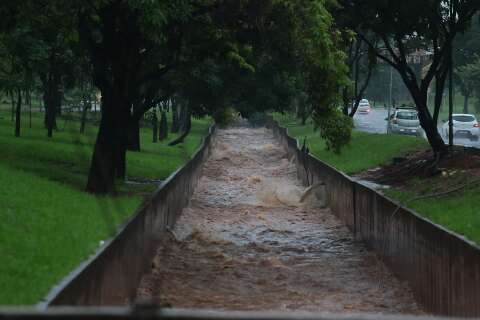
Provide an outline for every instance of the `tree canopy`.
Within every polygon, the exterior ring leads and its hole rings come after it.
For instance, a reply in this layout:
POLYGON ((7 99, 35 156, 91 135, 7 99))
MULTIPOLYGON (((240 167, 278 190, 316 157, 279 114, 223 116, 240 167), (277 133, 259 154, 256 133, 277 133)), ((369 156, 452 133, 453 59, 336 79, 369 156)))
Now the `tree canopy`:
POLYGON ((395 2, 384 0, 344 0, 339 14, 359 36, 367 44, 377 57, 397 70, 406 86, 410 92, 417 108, 421 125, 434 152, 441 156, 449 153, 437 129, 437 121, 445 83, 448 73, 452 67, 452 44, 458 34, 467 30, 473 17, 480 9, 480 3, 476 0, 429 0, 423 1, 407 0, 399 2, 395 2), (408 56, 419 49, 431 54, 431 62, 424 74, 418 74, 411 65, 407 63, 408 56), (433 80, 435 80, 436 92, 434 114, 428 109, 427 100, 428 90, 433 80), (368 35, 374 35, 373 39, 368 35))
MULTIPOLYGON (((209 115, 221 123, 229 109, 235 109, 246 118, 267 111, 284 111, 300 104, 314 120, 329 147, 337 151, 350 139, 351 121, 338 112, 340 89, 348 83, 345 55, 341 48, 341 37, 330 11, 334 3, 326 0, 303 0, 299 1, 275 0, 259 1, 183 0, 131 0, 43 1, 29 0, 21 2, 7 0, 0 6, 5 19, 0 24, 0 72, 1 86, 4 90, 28 83, 27 79, 40 83, 45 107, 45 124, 50 137, 55 127, 55 116, 60 111, 65 90, 73 86, 88 88, 88 83, 93 83, 101 96, 101 118, 86 190, 96 193, 108 193, 114 190, 115 178, 125 178, 126 148, 139 149, 138 134, 139 120, 152 108, 162 102, 175 108, 177 118, 187 124, 181 126, 184 134, 188 134, 190 117, 209 115)), ((79 90, 87 106, 87 94, 79 90)))

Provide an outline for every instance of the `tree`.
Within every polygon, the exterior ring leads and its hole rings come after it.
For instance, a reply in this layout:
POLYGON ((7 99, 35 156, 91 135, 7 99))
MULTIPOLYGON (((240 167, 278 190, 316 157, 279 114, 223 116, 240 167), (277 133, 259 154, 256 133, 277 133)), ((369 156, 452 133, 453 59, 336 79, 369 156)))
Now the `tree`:
POLYGON ((453 45, 454 49, 453 55, 455 68, 455 83, 464 97, 464 102, 463 113, 469 113, 468 104, 469 106, 469 100, 476 92, 475 88, 479 86, 474 83, 472 76, 473 74, 468 71, 471 67, 466 67, 467 65, 471 65, 474 60, 478 60, 478 54, 480 51, 480 37, 478 36, 480 32, 480 16, 478 13, 472 20, 470 28, 463 33, 458 35, 455 40, 453 45))
POLYGON ((179 119, 178 111, 179 111, 177 107, 176 99, 172 97, 170 101, 171 101, 172 120, 171 131, 171 133, 178 133, 179 127, 179 123, 178 117, 179 119))
MULTIPOLYGON (((128 139, 127 128, 131 122, 135 131, 138 123, 131 115, 139 110, 138 114, 143 114, 155 104, 150 103, 167 92, 163 87, 166 83, 163 79, 169 77, 171 73, 179 73, 194 68, 192 61, 203 61, 213 52, 227 53, 235 50, 223 21, 233 22, 225 17, 225 13, 231 12, 224 7, 230 4, 219 1, 181 1, 155 2, 117 0, 97 1, 87 4, 80 2, 79 35, 88 50, 93 67, 93 78, 102 95, 102 115, 87 185, 87 190, 94 193, 108 193, 113 191, 115 178, 123 178, 125 174, 125 159, 128 139)), ((201 110, 205 106, 188 104, 186 128, 190 127, 190 115, 197 110, 201 110)))
POLYGON ((464 100, 463 113, 469 113, 468 105, 469 99, 474 92, 480 87, 480 58, 478 57, 471 63, 465 64, 461 66, 456 69, 456 74, 459 80, 461 90, 464 96, 464 100))
MULTIPOLYGON (((78 65, 85 65, 85 54, 79 46, 78 41, 78 35, 75 29, 77 21, 73 2, 66 2, 58 0, 46 1, 25 1, 31 4, 31 11, 26 18, 31 23, 35 38, 40 42, 44 52, 44 57, 38 61, 34 69, 41 82, 43 94, 42 96, 45 109, 45 117, 44 121, 48 137, 53 137, 53 131, 57 128, 56 121, 57 114, 61 114, 62 103, 67 84, 66 85, 67 78, 72 78, 75 69, 78 69, 78 65)), ((22 10, 25 2, 21 2, 22 10)), ((19 23, 25 23, 24 20, 19 23)))
POLYGON ((344 8, 342 12, 351 18, 351 26, 368 45, 378 58, 384 61, 397 70, 413 98, 418 111, 420 123, 435 154, 440 157, 449 153, 438 131, 436 121, 441 104, 445 82, 451 63, 452 44, 457 34, 465 29, 472 17, 480 8, 480 3, 475 0, 451 0, 450 2, 441 0, 429 0, 421 1, 409 0, 398 2, 383 0, 364 1, 358 0, 346 0, 341 2, 344 8), (431 63, 424 75, 418 75, 415 71, 407 62, 408 56, 416 50, 424 50, 431 53, 431 63), (436 79, 436 96, 433 117, 427 105, 428 89, 433 79, 436 79), (366 36, 370 33, 374 35, 379 43, 372 41, 366 36))
POLYGON ((153 2, 113 0, 109 1, 96 1, 93 5, 80 2, 79 34, 89 53, 93 69, 93 78, 102 95, 102 117, 92 159, 87 186, 87 190, 94 193, 109 193, 113 191, 115 178, 124 178, 126 170, 126 153, 128 138, 127 129, 131 115, 132 105, 136 102, 138 106, 148 103, 148 86, 166 74, 174 66, 180 39, 180 29, 191 8, 181 6, 181 1, 165 2, 153 2))
POLYGON ((257 30, 254 35, 247 32, 251 45, 251 54, 244 55, 246 62, 252 66, 251 71, 238 78, 240 83, 235 107, 240 110, 242 115, 255 114, 255 111, 271 110, 282 111, 291 109, 291 105, 297 105, 297 111, 303 122, 311 115, 322 136, 328 141, 328 145, 337 152, 350 140, 351 128, 351 119, 338 112, 339 89, 347 84, 345 55, 340 49, 340 34, 333 24, 333 20, 324 1, 308 1, 293 1, 252 2, 248 11, 255 27, 251 30, 257 30), (337 132, 344 134, 344 139, 336 139, 337 132), (334 122, 338 130, 332 130, 334 122))
MULTIPOLYGON (((46 125, 50 137, 66 91, 72 93, 72 84, 89 89, 90 78, 101 95, 101 120, 94 148, 86 190, 99 194, 114 192, 115 178, 124 179, 126 171, 126 151, 129 146, 140 150, 139 120, 153 107, 163 101, 172 100, 172 110, 178 119, 172 129, 178 127, 182 135, 172 143, 181 143, 191 130, 191 117, 211 115, 220 122, 236 106, 245 117, 267 110, 286 110, 296 101, 306 108, 324 132, 332 132, 320 118, 337 119, 338 90, 346 82, 344 56, 338 48, 338 36, 331 17, 323 0, 304 0, 294 3, 286 0, 252 1, 189 0, 159 1, 129 0, 97 0, 64 2, 59 0, 18 2, 6 0, 0 9, 7 19, 0 22, 0 35, 3 40, 18 34, 14 41, 2 41, 5 45, 0 65, 10 67, 8 75, 22 76, 12 88, 17 88, 28 83, 27 79, 37 75, 42 83, 46 110, 46 125), (83 65, 86 59, 90 63, 79 72, 75 67, 76 61, 83 65), (36 50, 16 50, 25 45, 36 50), (26 51, 35 55, 23 56, 26 51), (3 56, 13 57, 11 62, 3 56)), ((90 99, 81 93, 83 109, 82 118, 84 123, 90 99)), ((20 115, 21 98, 17 98, 18 106, 17 110, 20 115)))
POLYGON ((19 137, 21 132, 21 120, 22 94, 34 86, 34 69, 38 62, 42 60, 44 55, 44 48, 37 38, 34 37, 34 33, 32 25, 27 22, 20 24, 18 22, 26 18, 31 10, 31 3, 26 3, 22 6, 12 1, 7 1, 0 9, 0 14, 6 18, 0 26, 0 85, 5 91, 10 92, 12 103, 12 119, 15 118, 15 136, 19 137))
MULTIPOLYGON (((327 147, 336 152, 340 152, 341 148, 351 140, 352 121, 338 110, 340 88, 348 84, 347 73, 347 68, 345 64, 345 54, 340 49, 340 32, 335 28, 332 17, 323 1, 300 1, 293 4, 289 3, 286 7, 289 16, 293 17, 294 24, 292 18, 278 15, 278 19, 285 20, 279 23, 286 30, 293 30, 286 40, 293 43, 293 52, 296 57, 295 61, 299 61, 298 66, 305 75, 305 91, 308 97, 308 102, 312 107, 312 117, 322 136, 326 141, 327 147)), ((283 45, 289 46, 283 41, 283 45)))
POLYGON ((472 61, 461 66, 456 69, 456 73, 461 82, 461 86, 465 95, 464 108, 464 113, 468 113, 468 99, 472 93, 476 91, 480 97, 480 56, 476 55, 472 61))
POLYGON ((158 120, 156 107, 154 107, 151 111, 148 118, 149 118, 150 121, 152 126, 152 142, 154 143, 158 142, 158 120))
POLYGON ((162 141, 168 138, 168 131, 167 114, 165 110, 163 108, 161 111, 161 116, 159 130, 159 134, 158 138, 161 142, 162 141))
POLYGON ((347 50, 347 63, 349 70, 348 74, 351 82, 342 88, 343 108, 343 113, 352 117, 354 116, 369 84, 373 72, 376 65, 376 58, 363 40, 353 35, 349 31, 345 31, 344 34, 347 50), (351 110, 349 110, 352 100, 353 104, 351 110))

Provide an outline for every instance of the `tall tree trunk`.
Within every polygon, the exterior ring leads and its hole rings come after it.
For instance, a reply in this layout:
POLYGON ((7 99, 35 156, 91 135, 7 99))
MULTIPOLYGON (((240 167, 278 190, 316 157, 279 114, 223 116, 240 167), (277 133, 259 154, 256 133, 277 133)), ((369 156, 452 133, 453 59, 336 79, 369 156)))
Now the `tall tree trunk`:
POLYGON ((125 129, 128 127, 128 123, 131 116, 130 108, 126 107, 126 106, 122 108, 121 102, 117 112, 118 121, 115 130, 116 135, 115 138, 117 140, 116 155, 116 163, 115 167, 117 179, 126 180, 126 158, 128 139, 128 131, 125 129))
MULTIPOLYGON (((419 86, 416 79, 412 79, 404 67, 403 69, 397 69, 403 81, 415 103, 418 113, 420 124, 425 132, 428 141, 433 151, 438 158, 448 155, 449 151, 442 138, 438 130, 436 121, 429 111, 427 103, 428 93, 428 85, 423 85, 419 86)), ((440 106, 436 100, 436 103, 434 113, 438 112, 440 106)), ((442 90, 444 89, 437 86, 437 90, 442 90)))
POLYGON ((91 101, 91 92, 87 93, 87 88, 90 89, 88 85, 84 79, 82 79, 80 88, 82 92, 82 108, 80 130, 80 134, 84 134, 86 125, 87 115, 88 110, 91 110, 92 106, 91 101))
POLYGON ((26 92, 26 98, 28 99, 29 111, 29 128, 32 128, 32 105, 31 92, 32 91, 28 90, 26 92))
POLYGON ((90 167, 89 175, 86 190, 96 194, 106 194, 114 191, 114 187, 115 177, 120 178, 125 177, 125 159, 127 136, 125 129, 128 123, 129 109, 126 104, 121 98, 121 93, 114 90, 104 90, 102 93, 102 115, 90 167))
POLYGON ((182 128, 182 135, 167 145, 172 146, 182 143, 183 143, 184 139, 187 137, 191 130, 191 116, 188 105, 183 105, 182 110, 183 116, 180 118, 183 119, 182 124, 181 122, 182 128))
POLYGON ((53 130, 57 129, 56 118, 56 108, 54 105, 54 99, 50 93, 48 93, 44 100, 45 106, 45 125, 47 129, 47 136, 52 138, 53 134, 53 130))
POLYGON ((467 93, 464 97, 464 100, 463 113, 467 114, 469 113, 469 109, 468 105, 470 96, 467 93))
POLYGON ((186 131, 187 131, 188 123, 190 119, 190 112, 189 107, 187 103, 185 103, 181 105, 179 117, 179 131, 183 133, 186 131))
POLYGON ((161 114, 160 124, 159 131, 159 140, 161 141, 165 140, 168 136, 168 130, 167 115, 165 111, 162 111, 161 114))
POLYGON ((112 104, 107 98, 103 96, 102 101, 103 114, 100 123, 91 163, 87 185, 87 191, 98 194, 106 194, 112 192, 114 188, 115 166, 115 149, 114 144, 115 134, 114 130, 115 124, 115 116, 112 104))
POLYGON ((435 89, 434 106, 433 121, 438 124, 438 119, 443 99, 443 96, 447 74, 446 70, 444 68, 443 72, 442 72, 435 77, 435 89))
POLYGON ((58 115, 62 115, 62 106, 63 94, 60 92, 56 92, 55 96, 55 100, 56 114, 58 115))
POLYGON ((22 97, 22 93, 20 89, 17 89, 17 99, 16 103, 15 122, 15 137, 20 137, 21 119, 21 111, 22 97))
MULTIPOLYGON (((373 66, 371 65, 368 66, 368 71, 365 79, 363 83, 360 87, 360 89, 358 89, 358 85, 359 79, 358 81, 359 65, 359 61, 358 59, 356 63, 355 76, 355 87, 354 89, 355 103, 351 110, 349 114, 349 116, 353 118, 356 113, 358 109, 359 104, 369 84, 372 74, 373 70, 373 66)), ((348 111, 348 106, 347 109, 348 111)))
POLYGON ((179 119, 178 114, 179 108, 178 104, 175 99, 172 99, 172 120, 171 133, 178 133, 179 129, 179 119))
POLYGON ((140 151, 140 121, 137 117, 136 115, 132 115, 129 117, 128 126, 128 132, 127 149, 130 151, 140 151))
POLYGON ((57 130, 56 118, 57 112, 61 104, 62 96, 60 85, 60 76, 50 73, 41 77, 42 79, 44 93, 43 94, 43 98, 45 109, 45 126, 47 130, 47 136, 52 138, 53 134, 53 130, 57 130))
POLYGON ((344 87, 342 90, 342 94, 343 106, 342 111, 345 116, 348 116, 349 114, 349 107, 350 101, 348 91, 348 86, 344 86, 344 87))
POLYGON ((15 120, 15 96, 14 98, 15 94, 13 90, 11 92, 10 90, 11 106, 11 122, 14 122, 15 120))
POLYGON ((449 82, 449 123, 448 121, 449 127, 448 134, 449 142, 449 147, 450 151, 453 151, 453 107, 454 109, 453 102, 454 104, 453 97, 453 90, 453 50, 452 45, 450 45, 449 48, 449 68, 448 72, 449 82))
POLYGON ((360 100, 356 95, 354 103, 350 112, 348 115, 349 117, 353 118, 356 113, 356 112, 358 109, 360 102, 360 100))
POLYGON ((156 107, 154 107, 152 111, 152 120, 151 118, 152 124, 152 131, 153 129, 152 135, 152 142, 155 143, 158 141, 158 119, 156 113, 156 107))
POLYGON ((91 109, 91 104, 89 100, 87 101, 86 97, 84 97, 83 104, 82 112, 81 116, 81 120, 80 133, 83 134, 85 133, 86 122, 88 110, 91 109))
POLYGON ((448 149, 445 144, 439 132, 438 131, 437 124, 432 117, 428 109, 427 102, 427 97, 419 92, 417 92, 413 97, 415 101, 417 108, 420 124, 424 131, 431 147, 435 154, 442 157, 448 154, 448 149))

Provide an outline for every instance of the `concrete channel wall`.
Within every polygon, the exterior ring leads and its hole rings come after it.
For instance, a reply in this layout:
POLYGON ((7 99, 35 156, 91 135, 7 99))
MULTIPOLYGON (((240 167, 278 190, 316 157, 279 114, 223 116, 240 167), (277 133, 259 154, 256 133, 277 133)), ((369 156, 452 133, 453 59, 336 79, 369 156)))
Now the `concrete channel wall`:
POLYGON ((306 154, 299 147, 297 140, 289 136, 286 129, 280 127, 271 118, 268 123, 277 138, 286 149, 289 155, 296 158, 298 176, 307 186, 322 180, 326 184, 329 204, 332 212, 348 226, 358 239, 363 240, 371 249, 375 250, 396 275, 401 279, 410 283, 418 302, 422 304, 426 310, 436 315, 468 317, 480 317, 480 248, 458 235, 422 217, 413 211, 404 207, 376 191, 356 182, 351 178, 310 154, 306 154))
POLYGON ((145 202, 129 220, 120 228, 115 237, 110 240, 93 256, 83 263, 50 292, 46 299, 40 303, 39 308, 64 305, 83 306, 94 305, 98 306, 113 305, 123 305, 134 297, 141 278, 148 271, 162 235, 166 232, 168 228, 172 228, 192 194, 200 177, 201 167, 204 161, 209 155, 215 128, 212 126, 199 149, 187 163, 168 178, 155 192, 149 200, 145 202))

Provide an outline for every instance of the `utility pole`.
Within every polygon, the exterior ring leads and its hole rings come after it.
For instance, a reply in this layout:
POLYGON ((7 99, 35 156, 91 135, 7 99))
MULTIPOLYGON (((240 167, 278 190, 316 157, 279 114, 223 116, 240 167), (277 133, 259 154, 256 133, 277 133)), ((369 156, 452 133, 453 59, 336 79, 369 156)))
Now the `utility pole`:
POLYGON ((390 133, 390 118, 391 114, 392 98, 393 79, 393 68, 394 67, 390 66, 390 75, 389 94, 389 101, 387 117, 387 134, 390 133))
MULTIPOLYGON (((449 47, 449 103, 449 127, 448 134, 450 152, 454 151, 453 150, 453 44, 450 40, 449 47)), ((449 10, 450 16, 450 31, 453 24, 454 15, 453 14, 453 4, 452 0, 450 0, 450 6, 449 10)))

